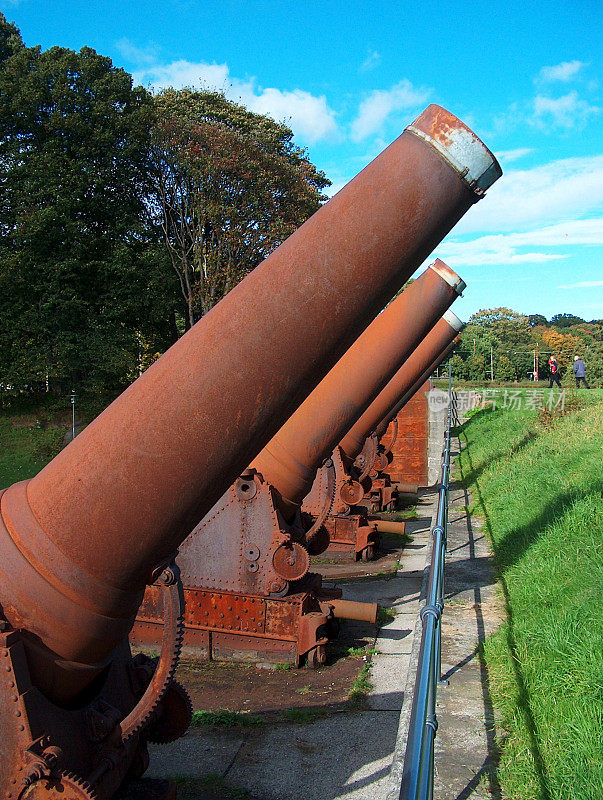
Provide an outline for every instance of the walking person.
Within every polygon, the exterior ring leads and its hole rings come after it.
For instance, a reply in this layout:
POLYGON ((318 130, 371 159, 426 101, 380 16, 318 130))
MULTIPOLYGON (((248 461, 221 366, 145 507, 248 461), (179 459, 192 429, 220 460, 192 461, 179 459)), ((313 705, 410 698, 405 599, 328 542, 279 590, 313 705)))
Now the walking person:
POLYGON ((590 389, 585 377, 585 373, 586 369, 585 364, 580 357, 576 355, 574 358, 573 371, 575 376, 576 382, 576 388, 579 388, 581 380, 584 384, 585 388, 590 389))
POLYGON ((559 388, 562 388, 559 375, 559 368, 558 363, 554 355, 551 355, 548 361, 549 371, 550 369, 549 382, 549 388, 553 388, 553 383, 556 383, 559 388))

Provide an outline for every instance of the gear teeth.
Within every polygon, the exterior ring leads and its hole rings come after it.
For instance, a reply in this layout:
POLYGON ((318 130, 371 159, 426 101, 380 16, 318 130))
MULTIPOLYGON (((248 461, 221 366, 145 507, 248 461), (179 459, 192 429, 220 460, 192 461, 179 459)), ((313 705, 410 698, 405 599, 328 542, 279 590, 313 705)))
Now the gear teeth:
POLYGON ((66 800, 98 800, 98 796, 93 786, 74 772, 68 771, 60 771, 59 776, 60 783, 66 784, 70 784, 70 788, 78 794, 70 797, 66 795, 66 800))
MULTIPOLYGON (((164 625, 173 625, 174 630, 171 651, 165 655, 168 662, 166 666, 165 673, 160 685, 156 688, 154 697, 146 709, 140 711, 140 717, 128 725, 127 733, 122 734, 122 741, 125 743, 141 732, 149 723, 156 712, 169 686, 172 682, 177 668, 184 635, 184 605, 181 584, 179 580, 176 592, 178 599, 174 603, 178 613, 171 620, 164 620, 164 625)), ((154 676, 161 665, 161 660, 164 656, 163 651, 157 663, 154 676)), ((167 592, 171 592, 176 588, 172 585, 167 592)), ((173 595, 170 602, 174 602, 173 595)), ((151 682, 155 679, 153 675, 151 682)))
MULTIPOLYGON (((175 690, 180 697, 184 701, 185 707, 184 712, 189 721, 187 727, 192 719, 193 709, 191 700, 189 694, 179 681, 173 680, 170 685, 170 689, 175 690)), ((160 725, 156 730, 152 722, 145 734, 148 741, 154 744, 168 744, 176 739, 171 735, 166 736, 161 734, 161 729, 160 725)))

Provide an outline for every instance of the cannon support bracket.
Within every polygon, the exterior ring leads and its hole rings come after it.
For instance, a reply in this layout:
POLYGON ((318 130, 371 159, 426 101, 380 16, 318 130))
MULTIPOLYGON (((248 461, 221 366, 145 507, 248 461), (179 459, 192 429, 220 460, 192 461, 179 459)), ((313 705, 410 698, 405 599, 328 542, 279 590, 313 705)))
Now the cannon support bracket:
MULTIPOLYGON (((178 569, 173 564, 161 571, 158 582, 163 588, 165 613, 164 638, 161 656, 154 662, 141 655, 132 658, 127 641, 118 646, 108 666, 84 697, 67 708, 51 702, 33 683, 27 660, 27 651, 21 634, 4 621, 0 625, 0 735, 3 745, 0 751, 0 769, 6 789, 0 797, 4 800, 52 800, 67 797, 71 800, 103 800, 112 796, 126 780, 139 778, 148 766, 147 741, 170 741, 184 734, 190 722, 190 703, 184 690, 172 680, 182 640, 183 592, 178 569)), ((172 786, 164 781, 157 796, 168 798, 173 795, 172 786)))

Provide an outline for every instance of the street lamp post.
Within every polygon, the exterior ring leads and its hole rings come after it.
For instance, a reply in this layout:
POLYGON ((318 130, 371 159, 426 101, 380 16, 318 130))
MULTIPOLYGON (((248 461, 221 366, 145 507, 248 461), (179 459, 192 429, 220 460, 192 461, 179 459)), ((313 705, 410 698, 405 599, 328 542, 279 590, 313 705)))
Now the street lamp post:
POLYGON ((72 409, 72 441, 75 437, 75 399, 76 397, 74 388, 72 390, 71 397, 70 397, 72 409))

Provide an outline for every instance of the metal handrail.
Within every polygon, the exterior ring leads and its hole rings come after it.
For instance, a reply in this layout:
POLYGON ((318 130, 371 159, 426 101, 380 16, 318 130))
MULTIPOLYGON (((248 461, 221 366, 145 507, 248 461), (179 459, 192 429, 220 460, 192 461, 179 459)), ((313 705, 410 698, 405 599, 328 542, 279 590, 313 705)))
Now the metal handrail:
POLYGON ((410 720, 399 796, 400 800, 433 800, 434 752, 435 737, 438 725, 436 713, 436 695, 438 685, 448 684, 441 677, 441 618, 444 605, 444 573, 446 550, 448 515, 448 497, 450 470, 450 446, 453 409, 451 372, 449 367, 448 410, 444 442, 436 524, 432 530, 432 550, 426 602, 421 611, 422 633, 410 720))

